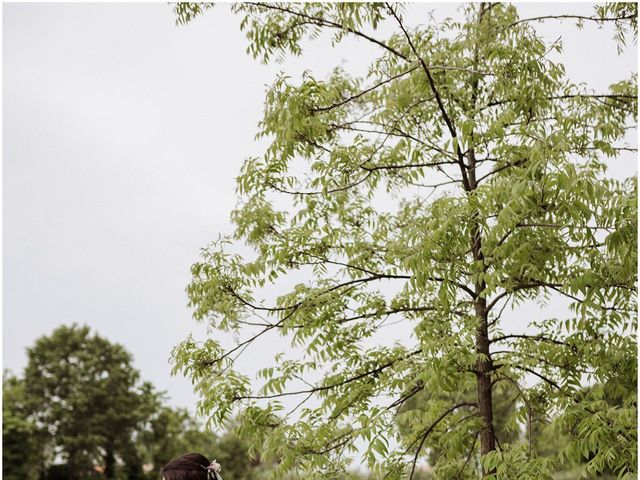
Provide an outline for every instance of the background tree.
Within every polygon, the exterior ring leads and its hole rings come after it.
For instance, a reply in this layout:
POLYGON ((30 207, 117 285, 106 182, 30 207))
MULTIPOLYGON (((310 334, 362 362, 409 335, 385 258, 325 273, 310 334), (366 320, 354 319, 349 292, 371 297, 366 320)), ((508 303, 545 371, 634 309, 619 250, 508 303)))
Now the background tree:
POLYGON ((138 372, 132 367, 130 355, 121 347, 90 333, 89 328, 73 326, 58 328, 51 336, 40 338, 29 351, 32 363, 27 367, 28 379, 16 377, 5 370, 3 377, 3 478, 18 480, 81 478, 116 478, 124 480, 158 479, 161 467, 173 458, 187 452, 201 452, 218 459, 224 466, 227 480, 256 480, 269 467, 249 458, 247 444, 226 430, 218 434, 212 432, 184 409, 168 407, 165 395, 146 382, 140 382, 138 372), (69 445, 79 448, 71 459, 67 449, 69 445), (66 458, 67 463, 59 463, 61 457, 66 458))
POLYGON ((251 461, 246 443, 227 430, 221 434, 216 434, 210 431, 184 409, 175 409, 159 403, 159 407, 149 419, 147 424, 138 437, 138 443, 144 457, 150 460, 153 472, 159 472, 161 467, 176 457, 187 452, 201 452, 211 457, 215 457, 223 466, 225 479, 234 480, 257 480, 265 469, 258 459, 251 461))
POLYGON ((213 449, 215 435, 204 433, 202 427, 183 409, 176 409, 163 405, 158 405, 157 409, 149 419, 147 424, 138 439, 145 452, 145 456, 149 459, 153 466, 153 471, 159 472, 161 468, 173 458, 190 451, 203 452, 208 455, 213 449))
POLYGON ((150 384, 140 384, 138 372, 132 367, 130 354, 121 346, 110 342, 96 334, 92 335, 88 327, 74 326, 60 326, 49 336, 40 337, 28 351, 29 361, 25 371, 25 388, 30 414, 38 427, 47 429, 55 446, 59 448, 67 460, 69 479, 85 478, 99 460, 104 465, 106 478, 115 478, 116 456, 129 448, 133 433, 141 421, 145 418, 146 402, 150 397, 150 384))
MULTIPOLYGON (((362 79, 337 67, 326 80, 306 72, 298 82, 281 75, 267 93, 259 135, 272 142, 262 157, 246 159, 238 179, 239 205, 232 215, 236 233, 210 245, 193 268, 188 292, 195 317, 218 331, 245 333, 238 345, 225 349, 219 335, 200 344, 189 338, 174 350, 175 368, 191 376, 201 396, 200 410, 219 423, 238 412, 238 434, 267 457, 280 459, 276 475, 295 469, 310 477, 336 478, 347 468, 358 444, 365 444, 363 458, 381 478, 413 477, 419 461, 441 444, 458 455, 440 454, 435 465, 437 478, 445 478, 467 453, 462 439, 479 437, 474 454, 481 456, 485 478, 550 478, 562 455, 586 459, 585 472, 613 471, 622 478, 636 477, 636 354, 637 224, 636 177, 619 180, 607 176, 605 159, 636 148, 624 142, 638 115, 636 74, 598 92, 569 80, 560 61, 561 41, 548 43, 536 33, 535 23, 560 17, 519 18, 517 7, 507 4, 465 4, 463 19, 410 27, 396 4, 298 4, 254 3, 233 5, 249 41, 248 52, 265 62, 288 54, 299 55, 306 39, 354 37, 380 50, 362 79), (518 414, 522 420, 543 409, 568 436, 568 447, 554 456, 537 455, 532 436, 497 445, 496 388, 507 382, 519 392, 518 414), (273 333, 282 335, 295 347, 261 371, 259 389, 235 365, 236 356, 273 333), (581 392, 591 383, 626 392, 614 406, 581 392), (518 310, 524 302, 539 304, 541 313, 508 325, 501 316, 504 309, 518 310), (402 404, 423 390, 437 393, 424 410, 402 410, 402 404), (402 321, 412 336, 391 341, 386 321, 402 321), (570 310, 559 315, 545 308, 556 296, 570 302, 570 310), (255 252, 249 259, 235 253, 232 242, 243 242, 255 252), (382 23, 396 32, 383 38, 379 32, 382 23), (409 429, 400 437, 397 416, 409 429)), ((614 24, 619 49, 637 28, 637 4, 612 4, 596 7, 592 16, 566 15, 561 18, 614 24)), ((181 4, 176 7, 179 23, 186 23, 211 5, 181 4)))
POLYGON ((24 381, 5 370, 3 376, 3 478, 10 480, 36 480, 44 470, 45 450, 41 432, 38 432, 35 426, 29 419, 28 402, 25 394, 24 381))

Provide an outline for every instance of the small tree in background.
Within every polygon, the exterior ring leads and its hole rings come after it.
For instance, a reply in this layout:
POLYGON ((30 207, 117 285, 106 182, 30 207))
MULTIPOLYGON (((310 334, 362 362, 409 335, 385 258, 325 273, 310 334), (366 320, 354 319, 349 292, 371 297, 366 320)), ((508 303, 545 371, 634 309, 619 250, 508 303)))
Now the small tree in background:
POLYGON ((116 457, 131 448, 131 436, 146 415, 147 405, 152 390, 150 384, 140 384, 138 372, 132 367, 130 354, 121 346, 110 342, 96 334, 92 335, 88 327, 60 326, 51 335, 39 338, 33 347, 28 349, 29 362, 25 372, 24 382, 29 411, 35 425, 46 430, 52 438, 52 442, 67 459, 69 479, 85 478, 92 471, 95 464, 103 464, 106 478, 115 478, 116 457))
MULTIPOLYGON (((219 424, 238 411, 238 434, 267 457, 280 459, 275 477, 292 470, 305 472, 305 478, 339 478, 360 445, 364 445, 363 459, 380 479, 413 478, 423 457, 436 450, 434 477, 448 479, 465 470, 468 457, 481 457, 484 478, 550 478, 564 456, 583 461, 585 474, 610 471, 626 479, 636 478, 636 354, 637 224, 636 177, 617 181, 607 176, 605 161, 635 147, 625 144, 625 134, 637 118, 637 76, 621 79, 602 92, 569 81, 558 58, 562 42, 547 43, 534 29, 535 22, 559 17, 519 18, 517 7, 507 4, 465 4, 463 21, 447 20, 409 28, 399 4, 306 4, 242 3, 233 5, 249 41, 249 53, 265 62, 302 52, 303 40, 330 37, 334 45, 351 36, 379 49, 364 78, 338 68, 325 80, 306 72, 299 83, 281 75, 267 93, 259 135, 271 141, 263 157, 246 159, 238 179, 239 207, 232 213, 236 233, 205 248, 202 260, 194 265, 188 292, 196 319, 219 331, 245 334, 236 346, 226 349, 217 337, 198 343, 189 337, 174 350, 175 369, 191 376, 201 396, 200 410, 219 424), (549 457, 538 454, 534 428, 525 438, 505 439, 497 437, 497 389, 508 383, 520 396, 507 422, 523 424, 543 411, 566 434, 567 446, 549 457), (236 356, 272 335, 282 335, 294 348, 261 370, 259 388, 236 367, 236 356), (517 325, 507 324, 501 315, 506 308, 517 311, 524 302, 536 302, 541 312, 517 325), (403 322, 412 339, 393 342, 384 332, 386 322, 403 322), (402 405, 425 390, 432 393, 424 409, 403 409, 402 405), (557 317, 545 308, 556 297, 570 302, 570 310, 557 317), (252 259, 233 253, 233 241, 253 247, 252 259), (395 33, 383 39, 376 31, 380 24, 394 25, 395 33), (607 402, 605 389, 622 393, 620 402, 607 402), (595 385, 590 394, 582 394, 586 385, 595 385), (306 282, 290 285, 302 276, 306 282)), ((560 17, 615 25, 618 49, 637 32, 637 4, 598 5, 592 16, 566 15, 560 17)), ((187 23, 212 5, 185 3, 177 5, 178 23, 187 23)))
POLYGON ((128 480, 158 480, 161 468, 173 458, 188 452, 199 452, 218 459, 224 466, 228 480, 256 480, 264 469, 259 461, 250 461, 246 443, 227 431, 219 435, 209 431, 184 409, 167 407, 167 397, 147 383, 139 382, 139 374, 131 364, 131 356, 120 346, 91 333, 87 327, 64 326, 55 330, 52 335, 39 338, 29 350, 29 363, 23 379, 4 371, 3 379, 3 478, 10 480, 113 478, 128 480), (68 463, 57 463, 64 458, 68 463))

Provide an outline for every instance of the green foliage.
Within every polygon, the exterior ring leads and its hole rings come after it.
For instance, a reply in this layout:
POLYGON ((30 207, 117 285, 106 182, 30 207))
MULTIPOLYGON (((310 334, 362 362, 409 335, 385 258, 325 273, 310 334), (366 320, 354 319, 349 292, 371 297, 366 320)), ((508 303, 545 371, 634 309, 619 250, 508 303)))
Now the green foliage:
POLYGON ((225 479, 234 480, 259 480, 263 472, 268 469, 268 465, 262 465, 258 456, 251 460, 246 443, 228 431, 221 435, 217 435, 205 428, 184 409, 175 409, 159 404, 157 409, 148 420, 147 424, 137 437, 137 443, 143 457, 151 461, 153 466, 152 471, 159 472, 164 465, 174 458, 187 452, 200 452, 215 459, 223 466, 225 479))
MULTIPOLYGON (((357 453, 376 479, 414 478, 426 460, 433 464, 432 478, 499 478, 549 478, 561 468, 583 468, 585 475, 610 472, 629 479, 636 474, 636 376, 637 178, 618 180, 607 177, 605 160, 635 149, 624 137, 637 118, 637 76, 621 80, 602 93, 572 82, 550 54, 562 52, 561 42, 548 43, 535 32, 534 19, 521 19, 511 4, 466 4, 461 21, 451 19, 411 28, 404 22, 401 6, 376 3, 316 4, 241 3, 232 5, 249 40, 248 53, 265 62, 302 53, 303 44, 326 32, 334 45, 350 36, 377 46, 380 53, 362 78, 338 68, 327 78, 280 76, 267 93, 258 136, 271 140, 262 157, 246 159, 237 182, 239 203, 232 216, 236 231, 205 248, 187 289, 195 317, 217 333, 201 344, 190 337, 173 350, 174 369, 190 376, 201 397, 200 411, 218 426, 237 414, 236 434, 267 461, 276 461, 274 479, 299 471, 307 478, 341 478, 357 453), (235 357, 271 335, 281 335, 293 348, 278 356, 253 379, 236 369, 235 357), (540 314, 509 325, 501 315, 506 308, 517 311, 526 303, 540 306, 540 314), (570 302, 569 311, 552 313, 545 307, 556 297, 570 302), (241 335, 237 346, 226 349, 219 332, 241 335), (383 21, 396 27, 393 35, 380 39, 376 29, 383 21), (625 400, 609 404, 597 395, 606 388, 625 400), (250 259, 233 252, 236 241, 254 249, 250 259), (417 395, 425 403, 416 409, 404 402, 417 395)), ((635 5, 607 4, 582 21, 615 22, 619 47, 624 48, 624 32, 636 32, 635 5)), ((184 24, 204 10, 203 5, 179 4, 178 21, 184 24)))
POLYGON ((5 371, 3 377, 3 478, 18 480, 45 478, 114 478, 130 480, 157 479, 161 468, 172 459, 187 452, 199 452, 217 459, 224 467, 226 480, 259 480, 271 466, 262 462, 258 451, 251 460, 246 443, 230 432, 218 435, 208 430, 184 409, 175 409, 166 405, 167 399, 149 384, 139 382, 139 373, 132 368, 130 356, 123 348, 91 333, 87 327, 64 326, 55 330, 50 336, 40 338, 29 350, 29 362, 24 380, 5 371), (104 468, 108 455, 113 455, 112 461, 119 460, 111 472, 97 473, 93 467, 104 468), (63 458, 67 463, 58 463, 63 458))
POLYGON ((621 52, 622 48, 626 46, 627 39, 627 35, 631 34, 633 38, 634 43, 637 43, 637 33, 638 5, 634 2, 610 2, 603 5, 599 5, 595 7, 596 17, 602 19, 615 22, 615 39, 618 44, 618 51, 621 52))
POLYGON ((157 408, 147 420, 146 425, 137 438, 139 444, 144 452, 144 456, 150 460, 153 466, 153 471, 157 472, 172 459, 189 451, 208 453, 215 451, 214 445, 216 438, 214 434, 203 431, 202 426, 183 409, 173 409, 158 402, 157 408))
POLYGON ((184 25, 188 23, 196 17, 201 14, 208 9, 212 8, 215 5, 212 3, 186 3, 178 3, 175 8, 176 17, 177 17, 176 23, 179 25, 184 25))
POLYGON ((50 335, 39 338, 34 345, 28 349, 29 363, 25 370, 24 384, 28 412, 35 427, 46 429, 54 445, 62 450, 74 478, 84 475, 95 464, 105 464, 107 478, 114 478, 116 455, 131 449, 131 436, 148 413, 152 393, 151 385, 139 383, 139 374, 131 365, 131 357, 122 346, 110 342, 96 334, 92 335, 88 327, 61 326, 50 335))
MULTIPOLYGON (((467 380, 466 385, 457 384, 454 391, 416 389, 412 396, 403 401, 396 418, 404 445, 408 446, 425 424, 430 424, 441 414, 442 410, 453 404, 468 403, 459 409, 456 415, 450 415, 431 434, 433 445, 427 455, 428 464, 438 466, 434 473, 439 478, 475 479, 478 475, 473 457, 478 441, 478 424, 469 420, 476 415, 473 403, 476 397, 475 384, 467 380), (454 433, 450 431, 457 423, 463 423, 465 427, 457 428, 454 433)), ((496 436, 500 444, 507 445, 518 441, 523 433, 519 421, 519 414, 517 402, 520 398, 520 392, 513 384, 504 381, 496 384, 493 396, 495 416, 494 424, 496 436)))
POLYGON ((38 446, 35 426, 29 421, 25 395, 24 382, 11 374, 6 370, 3 375, 3 458, 3 478, 10 480, 21 480, 37 478, 40 457, 43 453, 38 446))
MULTIPOLYGON (((567 458, 575 463, 585 463, 580 473, 583 477, 594 476, 602 471, 624 479, 637 478, 637 393, 634 385, 617 386, 608 383, 588 388, 581 395, 580 401, 568 408, 565 414, 557 419, 558 427, 568 433, 569 442, 565 454, 567 458)), ((627 368, 632 367, 633 373, 626 379, 634 381, 635 369, 630 364, 627 368)), ((626 361, 635 363, 635 359, 630 358, 626 361)))

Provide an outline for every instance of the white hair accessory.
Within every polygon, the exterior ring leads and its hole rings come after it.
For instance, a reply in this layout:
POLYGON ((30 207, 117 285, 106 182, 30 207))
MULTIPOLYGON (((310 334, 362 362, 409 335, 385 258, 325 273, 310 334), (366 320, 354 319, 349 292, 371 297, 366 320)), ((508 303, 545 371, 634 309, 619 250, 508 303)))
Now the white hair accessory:
POLYGON ((210 466, 206 467, 207 471, 207 475, 208 479, 213 480, 222 480, 222 476, 218 473, 221 471, 221 466, 215 459, 208 465, 210 466))

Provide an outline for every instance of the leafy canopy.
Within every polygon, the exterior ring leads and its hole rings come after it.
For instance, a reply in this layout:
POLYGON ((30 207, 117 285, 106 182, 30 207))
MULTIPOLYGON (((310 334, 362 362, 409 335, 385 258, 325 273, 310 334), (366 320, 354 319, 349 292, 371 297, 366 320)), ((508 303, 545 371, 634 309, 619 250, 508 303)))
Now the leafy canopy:
MULTIPOLYGON (((559 21, 561 16, 523 19, 511 4, 465 4, 463 18, 410 26, 402 6, 377 3, 238 3, 231 7, 242 19, 250 54, 265 62, 303 54, 303 46, 326 32, 334 46, 349 37, 376 47, 379 53, 362 77, 338 67, 324 80, 307 71, 299 80, 280 75, 268 91, 258 134, 271 142, 262 157, 245 159, 237 184, 239 204, 232 214, 236 231, 205 248, 187 290, 196 320, 206 322, 214 331, 236 333, 242 340, 228 349, 217 334, 200 343, 189 337, 172 352, 175 369, 191 377, 200 395, 200 410, 218 425, 238 413, 237 433, 267 458, 279 459, 276 478, 292 470, 306 472, 306 478, 339 478, 357 453, 379 479, 413 477, 428 457, 435 478, 476 478, 480 469, 486 478, 547 478, 568 459, 585 473, 612 472, 622 478, 636 478, 637 183, 635 176, 620 180, 607 175, 606 158, 621 161, 634 146, 626 144, 626 133, 637 119, 637 79, 635 74, 598 93, 567 78, 561 59, 562 41, 548 43, 535 32, 536 21, 559 21), (262 368, 256 380, 235 368, 238 355, 273 336, 283 337, 293 347, 262 368), (534 419, 541 417, 568 440, 558 452, 538 448, 543 430, 534 419), (534 303, 540 312, 507 323, 501 315, 505 309, 519 310, 534 303), (570 307, 559 314, 547 307, 556 298, 564 299, 570 307), (253 248, 252 257, 233 253, 238 242, 253 248), (429 400, 411 408, 410 398, 424 394, 429 400)), ((615 25, 618 48, 636 32, 637 4, 609 4, 597 8, 591 17, 567 14, 564 18, 615 25)), ((183 3, 175 7, 179 23, 187 23, 212 5, 183 3)))
POLYGON ((3 477, 10 480, 32 480, 46 478, 126 478, 130 480, 156 480, 161 468, 172 459, 188 452, 202 452, 219 460, 224 466, 226 477, 238 480, 261 479, 262 471, 271 467, 258 461, 250 462, 246 444, 228 431, 219 436, 208 430, 186 410, 167 406, 167 397, 147 383, 141 384, 137 381, 139 374, 130 364, 131 358, 121 345, 113 344, 98 335, 92 335, 87 327, 61 326, 49 336, 39 338, 29 350, 30 360, 23 379, 5 371, 3 375, 3 477), (98 475, 94 467, 104 467, 110 454, 112 461, 118 460, 111 470, 98 475))
POLYGON ((115 478, 116 455, 125 457, 132 448, 132 436, 153 407, 153 395, 151 384, 139 382, 139 374, 131 365, 131 355, 120 345, 112 343, 96 334, 92 334, 89 328, 73 325, 59 327, 51 335, 39 338, 28 350, 29 361, 24 374, 25 406, 29 421, 34 427, 47 432, 51 445, 66 459, 69 466, 69 478, 81 478, 95 463, 105 465, 107 478, 115 478))

